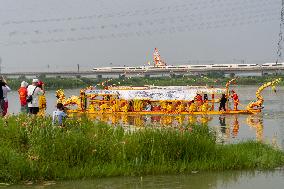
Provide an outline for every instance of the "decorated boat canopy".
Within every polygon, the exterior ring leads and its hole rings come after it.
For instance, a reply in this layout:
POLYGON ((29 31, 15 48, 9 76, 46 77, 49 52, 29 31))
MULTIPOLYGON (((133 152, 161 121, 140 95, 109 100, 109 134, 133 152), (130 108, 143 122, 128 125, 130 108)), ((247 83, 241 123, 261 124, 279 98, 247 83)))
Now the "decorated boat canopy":
POLYGON ((195 96, 198 94, 221 94, 226 93, 226 89, 222 88, 214 88, 195 86, 181 86, 161 87, 157 86, 153 87, 152 86, 147 88, 142 89, 126 90, 128 89, 106 90, 92 90, 90 89, 85 91, 86 96, 87 95, 113 95, 118 96, 116 97, 120 99, 131 100, 139 99, 142 100, 150 100, 154 101, 165 100, 194 100, 195 96))

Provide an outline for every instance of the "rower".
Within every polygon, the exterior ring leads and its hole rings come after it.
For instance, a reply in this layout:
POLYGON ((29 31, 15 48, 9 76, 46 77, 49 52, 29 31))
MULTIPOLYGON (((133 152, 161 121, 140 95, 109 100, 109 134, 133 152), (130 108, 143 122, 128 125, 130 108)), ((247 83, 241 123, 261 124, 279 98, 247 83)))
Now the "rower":
POLYGON ((239 102, 239 98, 237 94, 234 90, 230 91, 232 92, 231 98, 233 99, 234 105, 234 110, 237 111, 238 109, 239 102))

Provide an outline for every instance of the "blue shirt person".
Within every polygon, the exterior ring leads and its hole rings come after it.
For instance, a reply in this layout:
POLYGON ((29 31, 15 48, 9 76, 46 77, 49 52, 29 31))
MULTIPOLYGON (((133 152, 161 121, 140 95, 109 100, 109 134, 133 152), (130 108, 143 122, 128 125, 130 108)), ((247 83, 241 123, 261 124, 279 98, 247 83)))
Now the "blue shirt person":
POLYGON ((55 125, 55 124, 61 126, 63 126, 63 121, 65 117, 66 119, 67 115, 64 111, 64 107, 62 103, 58 103, 57 106, 57 110, 53 111, 52 124, 55 125))

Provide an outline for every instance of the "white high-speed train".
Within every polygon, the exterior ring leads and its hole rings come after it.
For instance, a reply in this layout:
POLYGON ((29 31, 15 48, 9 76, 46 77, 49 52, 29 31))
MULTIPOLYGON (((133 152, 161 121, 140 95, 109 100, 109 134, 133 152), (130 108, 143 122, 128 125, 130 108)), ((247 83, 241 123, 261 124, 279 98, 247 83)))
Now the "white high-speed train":
POLYGON ((159 67, 153 66, 148 66, 128 67, 107 67, 93 68, 93 71, 111 71, 115 72, 116 71, 135 71, 160 70, 171 70, 175 71, 182 70, 189 70, 187 69, 194 70, 206 69, 215 70, 227 68, 230 68, 234 69, 238 68, 242 69, 261 68, 284 68, 284 62, 281 63, 274 63, 254 64, 214 64, 194 65, 180 65, 176 66, 172 65, 164 66, 157 66, 159 67))
POLYGON ((277 67, 283 68, 284 66, 284 62, 281 63, 276 63, 278 64, 274 63, 265 63, 261 65, 263 68, 267 68, 272 67, 270 68, 277 67))

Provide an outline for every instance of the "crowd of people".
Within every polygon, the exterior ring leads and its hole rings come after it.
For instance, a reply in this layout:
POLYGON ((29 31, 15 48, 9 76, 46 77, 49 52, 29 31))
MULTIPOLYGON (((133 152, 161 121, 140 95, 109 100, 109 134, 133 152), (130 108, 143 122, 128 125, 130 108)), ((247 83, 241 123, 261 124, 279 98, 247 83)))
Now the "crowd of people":
MULTIPOLYGON (((45 94, 44 83, 38 79, 32 79, 31 85, 27 81, 22 81, 18 90, 19 97, 20 103, 20 112, 23 113, 34 115, 44 116, 45 115, 46 107, 46 101, 45 94)), ((0 116, 4 116, 7 114, 8 110, 8 94, 11 90, 11 89, 8 85, 6 80, 4 78, 0 78, 0 116)), ((57 108, 53 113, 53 124, 57 124, 62 125, 63 123, 63 118, 67 116, 66 115, 63 111, 64 107, 63 108, 63 104, 57 104, 57 108)))
POLYGON ((19 95, 21 108, 20 109, 22 113, 27 113, 35 115, 43 115, 45 114, 46 104, 45 96, 44 83, 41 81, 37 79, 33 79, 31 84, 29 85, 26 81, 22 81, 21 84, 21 85, 18 91, 19 95))
MULTIPOLYGON (((21 108, 20 109, 22 113, 26 113, 34 115, 44 116, 47 105, 46 107, 46 102, 44 84, 43 82, 37 79, 33 79, 31 84, 29 85, 26 81, 22 81, 20 87, 18 91, 19 95, 21 108)), ((57 105, 57 109, 53 112, 52 121, 53 125, 57 124, 61 126, 63 125, 63 118, 67 116, 65 112, 64 111, 64 107, 62 103, 58 103, 57 105)))

